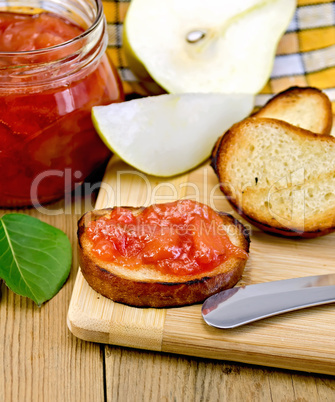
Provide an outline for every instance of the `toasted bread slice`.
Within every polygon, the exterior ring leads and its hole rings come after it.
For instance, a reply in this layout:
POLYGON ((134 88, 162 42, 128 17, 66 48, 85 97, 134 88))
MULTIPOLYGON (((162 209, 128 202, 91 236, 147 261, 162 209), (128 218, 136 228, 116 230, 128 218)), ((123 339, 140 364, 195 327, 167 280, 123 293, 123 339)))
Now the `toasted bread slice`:
POLYGON ((327 95, 317 88, 311 87, 291 87, 270 99, 254 116, 259 117, 272 118, 282 120, 296 126, 313 132, 319 134, 330 135, 333 120, 331 103, 327 95))
MULTIPOLYGON (((285 121, 296 126, 313 132, 317 134, 330 135, 335 136, 335 128, 332 132, 333 122, 332 106, 328 96, 318 89, 313 87, 291 87, 284 91, 279 93, 268 101, 259 111, 253 114, 253 117, 259 117, 272 118, 285 121)), ((221 140, 223 136, 220 136, 214 146, 211 155, 212 160, 214 158, 221 140)))
MULTIPOLYGON (((241 277, 246 263, 250 240, 246 228, 229 214, 220 214, 223 227, 227 233, 231 242, 245 251, 245 258, 231 256, 222 264, 208 272, 182 276, 163 273, 154 266, 148 265, 143 265, 139 268, 131 269, 126 266, 116 265, 112 263, 108 263, 95 257, 92 253, 92 245, 88 238, 86 229, 91 222, 105 216, 110 216, 113 209, 96 210, 85 214, 78 223, 78 234, 79 256, 80 265, 83 275, 90 286, 105 297, 124 304, 140 307, 166 307, 187 305, 204 301, 208 297, 222 290, 234 286, 241 277)), ((134 215, 142 213, 145 208, 133 208, 127 207, 134 215)))
POLYGON ((286 236, 313 237, 328 233, 335 230, 335 138, 327 135, 319 135, 275 119, 251 117, 234 125, 225 135, 220 143, 212 163, 219 179, 221 188, 232 205, 250 222, 266 231, 286 236))

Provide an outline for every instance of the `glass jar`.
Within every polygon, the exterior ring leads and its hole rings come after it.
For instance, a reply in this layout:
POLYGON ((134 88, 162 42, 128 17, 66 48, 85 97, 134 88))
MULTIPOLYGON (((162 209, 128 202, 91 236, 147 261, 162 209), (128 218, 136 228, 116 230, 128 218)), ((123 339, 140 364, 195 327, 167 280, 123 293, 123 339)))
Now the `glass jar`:
MULTIPOLYGON (((55 32, 59 33, 61 29, 57 24, 57 18, 66 23, 65 30, 75 28, 80 30, 79 34, 69 40, 65 40, 58 44, 33 50, 0 51, 0 206, 5 207, 27 206, 46 203, 59 199, 109 158, 110 153, 96 133, 91 120, 91 108, 96 105, 102 105, 123 100, 123 94, 120 80, 115 69, 110 63, 105 52, 108 38, 101 0, 54 0, 4 1, 0 0, 0 13, 3 17, 5 12, 18 13, 18 18, 35 18, 40 34, 23 24, 18 26, 18 33, 11 33, 11 40, 27 42, 34 36, 39 40, 48 41, 48 36, 55 32), (53 17, 42 26, 41 20, 49 16, 53 17)), ((0 42, 8 40, 8 32, 5 38, 6 30, 0 29, 0 42)))

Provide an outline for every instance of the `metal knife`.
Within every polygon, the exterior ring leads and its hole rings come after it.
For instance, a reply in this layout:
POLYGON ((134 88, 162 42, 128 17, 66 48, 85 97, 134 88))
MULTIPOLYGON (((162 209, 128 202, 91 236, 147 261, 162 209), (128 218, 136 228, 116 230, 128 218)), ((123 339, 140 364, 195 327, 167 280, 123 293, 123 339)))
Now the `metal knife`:
POLYGON ((313 306, 335 302, 335 274, 329 274, 327 275, 309 276, 250 285, 228 289, 209 297, 204 303, 202 307, 202 315, 206 323, 212 326, 226 329, 236 327, 268 317, 283 313, 313 306))

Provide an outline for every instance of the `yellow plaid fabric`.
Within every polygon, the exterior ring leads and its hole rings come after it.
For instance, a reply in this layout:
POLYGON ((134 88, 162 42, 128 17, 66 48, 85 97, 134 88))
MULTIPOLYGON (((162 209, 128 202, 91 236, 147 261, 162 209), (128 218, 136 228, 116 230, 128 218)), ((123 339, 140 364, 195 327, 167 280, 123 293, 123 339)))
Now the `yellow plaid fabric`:
MULTIPOLYGON (((298 0, 295 14, 285 34, 278 45, 277 52, 271 76, 266 86, 256 98, 256 105, 261 105, 273 95, 293 85, 317 87, 325 91, 331 100, 335 111, 335 1, 323 0, 298 0)), ((104 9, 108 25, 109 40, 108 53, 112 61, 120 73, 126 95, 130 96, 137 95, 149 95, 130 70, 122 48, 122 35, 123 23, 131 0, 103 0, 104 9)))

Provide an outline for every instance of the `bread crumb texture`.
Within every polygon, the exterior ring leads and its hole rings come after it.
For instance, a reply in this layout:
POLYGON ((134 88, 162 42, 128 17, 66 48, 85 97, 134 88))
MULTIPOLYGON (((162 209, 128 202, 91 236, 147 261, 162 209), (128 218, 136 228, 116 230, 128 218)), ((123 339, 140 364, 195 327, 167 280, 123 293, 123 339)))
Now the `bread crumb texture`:
POLYGON ((302 231, 319 231, 334 226, 335 206, 335 139, 327 135, 319 135, 279 120, 268 118, 256 118, 252 117, 233 126, 224 137, 218 152, 216 167, 223 191, 231 202, 247 216, 266 225, 278 227, 285 227, 291 230, 302 231))

